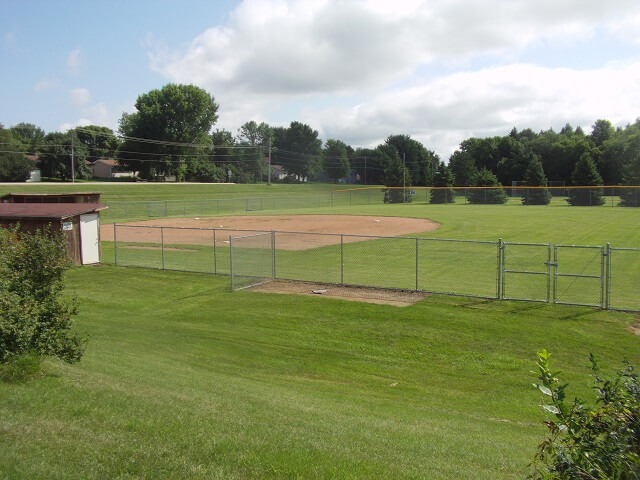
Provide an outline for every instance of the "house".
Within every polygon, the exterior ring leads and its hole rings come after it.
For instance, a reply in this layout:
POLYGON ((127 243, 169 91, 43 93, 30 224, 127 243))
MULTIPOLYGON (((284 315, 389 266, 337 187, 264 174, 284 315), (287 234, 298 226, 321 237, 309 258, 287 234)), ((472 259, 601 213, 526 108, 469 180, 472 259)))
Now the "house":
POLYGON ((101 158, 96 161, 92 164, 93 176, 96 178, 110 179, 115 178, 132 178, 137 176, 137 172, 124 170, 115 159, 101 158))
POLYGON ((271 165, 271 180, 274 181, 280 180, 284 179, 287 175, 286 171, 283 167, 279 165, 275 164, 271 165))
POLYGON ((18 224, 21 231, 32 232, 37 230, 44 231, 47 227, 56 232, 62 232, 66 239, 68 253, 70 258, 75 265, 82 265, 99 263, 101 258, 100 245, 99 212, 108 206, 95 203, 8 203, 0 203, 0 227, 5 228, 18 224))

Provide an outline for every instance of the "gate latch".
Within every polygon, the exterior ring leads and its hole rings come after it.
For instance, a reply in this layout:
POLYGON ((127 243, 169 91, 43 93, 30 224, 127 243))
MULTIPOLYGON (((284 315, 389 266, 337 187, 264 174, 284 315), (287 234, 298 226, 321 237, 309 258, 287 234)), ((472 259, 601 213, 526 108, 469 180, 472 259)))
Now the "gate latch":
POLYGON ((549 261, 545 262, 546 267, 547 266, 551 266, 558 267, 558 262, 554 262, 549 261))

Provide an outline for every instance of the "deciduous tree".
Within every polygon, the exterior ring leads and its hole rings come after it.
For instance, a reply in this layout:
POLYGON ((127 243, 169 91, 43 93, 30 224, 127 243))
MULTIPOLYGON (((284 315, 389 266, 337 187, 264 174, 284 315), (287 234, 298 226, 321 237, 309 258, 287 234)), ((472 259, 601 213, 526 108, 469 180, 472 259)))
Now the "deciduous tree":
POLYGON ((120 121, 120 134, 126 137, 118 155, 121 164, 140 173, 144 178, 152 178, 157 175, 175 175, 179 177, 184 176, 188 171, 187 165, 210 152, 211 143, 210 132, 218 117, 217 113, 218 107, 212 95, 195 85, 168 84, 160 89, 153 90, 139 96, 135 104, 136 112, 123 115, 120 121))

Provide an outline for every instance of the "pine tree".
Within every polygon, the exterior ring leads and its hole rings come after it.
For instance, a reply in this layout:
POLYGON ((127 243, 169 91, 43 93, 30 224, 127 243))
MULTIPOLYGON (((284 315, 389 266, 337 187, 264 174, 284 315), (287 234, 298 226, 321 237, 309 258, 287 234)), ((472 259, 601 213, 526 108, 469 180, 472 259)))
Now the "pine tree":
POLYGON ((384 189, 384 203, 408 203, 412 201, 412 196, 409 196, 405 188, 397 188, 400 187, 409 187, 411 184, 411 177, 407 169, 404 165, 397 152, 394 152, 393 156, 391 156, 389 164, 385 171, 384 182, 387 187, 397 187, 392 189, 384 189))
MULTIPOLYGON (((640 185, 640 155, 637 155, 625 167, 622 180, 622 184, 628 186, 636 186, 640 185)), ((640 207, 640 188, 625 188, 620 190, 621 204, 623 206, 640 207)))
MULTIPOLYGON (((524 185, 527 187, 548 187, 548 181, 544 173, 542 164, 538 156, 533 156, 528 165, 524 175, 524 185)), ((527 188, 522 198, 522 203, 525 205, 549 205, 551 198, 551 194, 547 188, 527 188)))
POLYGON ((474 186, 481 187, 500 187, 498 188, 492 188, 472 189, 468 191, 467 198, 471 204, 503 204, 507 202, 508 197, 500 182, 498 182, 497 178, 492 172, 485 168, 484 168, 478 172, 474 186))
MULTIPOLYGON (((602 186, 603 182, 602 178, 597 171, 595 163, 588 153, 584 153, 579 159, 571 176, 572 186, 595 187, 602 186)), ((571 188, 569 192, 569 196, 567 200, 571 205, 578 206, 594 206, 603 205, 605 201, 602 188, 571 188)))
POLYGON ((435 173, 433 187, 446 187, 432 190, 430 196, 429 203, 435 204, 450 203, 455 203, 455 191, 451 188, 454 183, 454 176, 450 169, 442 162, 440 162, 437 167, 435 173))

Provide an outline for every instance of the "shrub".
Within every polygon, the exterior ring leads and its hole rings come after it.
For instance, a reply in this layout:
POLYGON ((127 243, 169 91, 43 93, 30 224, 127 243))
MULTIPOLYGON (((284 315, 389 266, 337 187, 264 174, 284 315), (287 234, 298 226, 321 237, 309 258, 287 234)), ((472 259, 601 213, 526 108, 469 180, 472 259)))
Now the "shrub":
POLYGON ((451 170, 442 162, 440 162, 435 170, 434 179, 434 187, 445 187, 432 190, 429 199, 429 203, 433 204, 454 203, 456 194, 452 188, 454 181, 454 176, 451 170))
POLYGON ((69 363, 78 362, 84 351, 85 339, 73 331, 72 316, 77 313, 77 301, 64 296, 64 274, 69 265, 65 241, 61 234, 49 232, 21 233, 16 229, 0 229, 0 364, 8 364, 25 355, 54 356, 69 363))
POLYGON ((566 385, 558 379, 559 372, 551 372, 549 362, 550 353, 543 349, 538 355, 537 363, 540 383, 534 384, 545 397, 542 408, 553 417, 545 422, 549 430, 548 434, 538 447, 533 461, 534 471, 529 478, 542 479, 613 479, 628 480, 640 478, 640 385, 634 367, 625 362, 625 367, 609 380, 600 378, 598 365, 594 357, 590 356, 596 394, 596 406, 591 408, 585 405, 577 398, 570 402, 566 400, 566 385))
POLYGON ((501 184, 493 173, 486 169, 482 169, 478 173, 475 179, 475 187, 493 187, 495 188, 477 189, 470 189, 467 193, 467 198, 471 204, 503 204, 507 202, 508 197, 501 184))
POLYGON ((603 185, 603 181, 597 170, 594 162, 589 154, 585 153, 579 159, 571 176, 572 185, 577 186, 589 186, 593 188, 574 188, 570 189, 567 201, 572 205, 576 206, 593 206, 602 205, 606 202, 603 193, 603 189, 598 187, 603 185))
MULTIPOLYGON (((544 172, 542 164, 540 160, 537 156, 534 156, 529 163, 524 175, 524 185, 528 187, 548 187, 548 182, 544 172)), ((526 189, 525 193, 522 197, 522 203, 525 205, 549 205, 551 198, 548 188, 535 188, 533 189, 526 189)))

